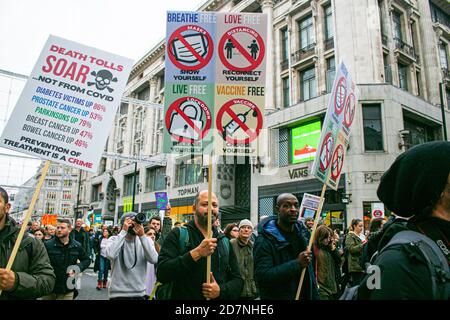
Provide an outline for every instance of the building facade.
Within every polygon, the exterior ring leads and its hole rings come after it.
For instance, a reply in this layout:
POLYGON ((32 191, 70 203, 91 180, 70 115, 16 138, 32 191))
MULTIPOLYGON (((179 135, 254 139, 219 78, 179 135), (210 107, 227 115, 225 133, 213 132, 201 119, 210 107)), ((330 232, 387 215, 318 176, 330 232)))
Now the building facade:
MULTIPOLYGON (((210 0, 203 4, 198 11, 244 12, 259 12, 268 14, 266 102, 265 127, 268 133, 261 140, 266 152, 257 159, 242 158, 220 159, 213 167, 213 188, 220 199, 222 224, 249 217, 255 224, 261 217, 274 214, 276 196, 284 192, 294 193, 300 200, 304 193, 319 194, 323 186, 311 174, 312 158, 303 158, 301 154, 306 145, 304 136, 314 137, 318 140, 337 66, 341 60, 345 61, 359 92, 359 100, 342 177, 337 191, 327 189, 324 210, 327 214, 326 223, 343 230, 354 217, 370 221, 371 204, 379 202, 375 193, 381 176, 399 154, 412 146, 429 141, 443 139, 450 130, 450 113, 448 107, 450 92, 448 61, 450 37, 449 4, 443 0, 418 1, 410 0, 376 0, 362 1, 340 0, 279 1, 271 0, 210 0)), ((163 110, 159 108, 123 102, 104 150, 113 156, 104 158, 97 174, 82 173, 80 203, 86 208, 90 206, 106 220, 118 221, 126 204, 135 193, 135 210, 156 214, 155 191, 167 191, 170 200, 174 221, 192 220, 191 207, 196 192, 207 188, 207 161, 201 156, 176 157, 162 154, 163 110), (135 171, 138 185, 134 186, 135 171)), ((164 40, 134 65, 124 97, 161 105, 164 101, 164 40)))

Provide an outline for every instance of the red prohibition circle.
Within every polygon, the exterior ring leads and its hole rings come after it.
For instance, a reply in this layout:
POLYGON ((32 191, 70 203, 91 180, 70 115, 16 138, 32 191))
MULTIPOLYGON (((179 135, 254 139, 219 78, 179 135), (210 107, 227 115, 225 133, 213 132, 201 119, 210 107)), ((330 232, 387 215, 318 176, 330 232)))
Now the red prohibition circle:
POLYGON ((341 77, 338 81, 336 88, 334 100, 334 106, 336 114, 339 116, 342 111, 343 110, 346 98, 347 91, 347 87, 345 81, 346 81, 345 77, 341 77), (342 94, 341 90, 345 91, 342 94), (339 98, 338 96, 339 93, 339 98))
POLYGON ((265 53, 265 46, 262 38, 254 29, 247 27, 236 27, 231 29, 224 34, 220 40, 218 47, 218 52, 220 59, 225 67, 233 71, 251 71, 257 68, 261 63, 264 57, 265 53), (248 33, 253 36, 256 40, 259 46, 259 54, 255 61, 246 50, 232 35, 240 32, 248 33), (235 47, 248 61, 251 65, 242 67, 232 65, 226 58, 224 52, 225 43, 227 40, 231 40, 235 47))
POLYGON ((345 105, 344 118, 344 125, 348 128, 350 127, 354 119, 356 104, 355 97, 353 93, 350 93, 350 94, 347 98, 345 105))
POLYGON ((251 137, 242 139, 234 139, 225 134, 225 140, 231 144, 237 145, 238 144, 247 144, 253 141, 257 138, 259 134, 263 124, 263 120, 262 113, 256 105, 250 101, 245 99, 232 99, 224 104, 219 111, 217 115, 216 121, 216 125, 218 132, 222 135, 224 131, 222 119, 226 111, 231 116, 234 121, 238 122, 239 126, 251 137), (235 113, 231 108, 232 106, 238 104, 242 104, 250 108, 257 113, 257 126, 254 132, 241 121, 235 113))
POLYGON ((335 180, 338 178, 342 170, 344 159, 343 160, 344 154, 344 150, 342 144, 339 144, 336 148, 335 152, 334 153, 332 162, 333 164, 336 162, 337 162, 337 166, 336 164, 337 169, 336 174, 335 174, 334 170, 331 170, 331 177, 335 180), (338 162, 339 159, 338 158, 339 154, 342 154, 342 159, 338 162))
POLYGON ((374 210, 372 215, 374 218, 378 218, 382 217, 383 214, 381 210, 374 210))
POLYGON ((334 140, 331 134, 331 132, 328 132, 323 141, 319 158, 319 162, 321 170, 324 171, 327 169, 331 161, 332 154, 331 153, 334 147, 334 140), (322 155, 324 151, 326 151, 326 155, 325 159, 327 163, 322 163, 321 158, 322 160, 322 155), (328 141, 331 141, 331 147, 329 151, 326 147, 327 144, 328 146, 328 141))
POLYGON ((187 25, 179 28, 174 31, 168 41, 168 46, 167 44, 168 51, 167 53, 172 63, 181 70, 198 70, 206 66, 209 62, 213 54, 214 47, 212 39, 209 33, 204 29, 199 26, 193 25, 187 25), (185 40, 182 33, 188 31, 196 31, 203 34, 206 38, 208 43, 208 47, 207 48, 208 52, 204 58, 200 56, 196 50, 185 40), (189 51, 197 58, 199 63, 195 65, 186 65, 177 60, 174 54, 173 41, 177 39, 182 42, 189 51))
POLYGON ((209 109, 204 102, 199 99, 192 97, 182 97, 173 102, 169 107, 166 113, 165 117, 165 121, 166 129, 176 141, 180 142, 191 143, 201 140, 207 135, 209 130, 211 127, 211 114, 209 109), (186 115, 179 109, 179 105, 188 100, 196 102, 199 105, 206 116, 206 121, 203 128, 196 128, 194 124, 187 115, 186 115), (171 119, 174 112, 178 113, 187 123, 192 128, 199 133, 198 139, 191 139, 174 134, 170 133, 171 119))

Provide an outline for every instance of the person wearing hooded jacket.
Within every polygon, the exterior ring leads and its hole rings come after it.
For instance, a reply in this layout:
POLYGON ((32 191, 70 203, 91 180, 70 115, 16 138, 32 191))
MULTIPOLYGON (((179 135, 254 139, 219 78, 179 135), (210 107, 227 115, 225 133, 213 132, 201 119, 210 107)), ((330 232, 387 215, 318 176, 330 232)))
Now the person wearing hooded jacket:
POLYGON ((9 259, 20 230, 16 223, 8 214, 11 205, 10 205, 7 192, 0 186, 0 289, 2 292, 0 296, 0 300, 9 300, 22 299, 20 300, 36 299, 52 292, 54 287, 56 278, 43 242, 25 233, 10 272, 5 269, 9 259))
POLYGON ((175 228, 168 234, 160 251, 157 267, 157 278, 159 282, 166 283, 173 282, 173 287, 170 299, 185 300, 222 299, 238 299, 242 291, 244 283, 240 273, 237 258, 230 244, 226 245, 222 242, 229 240, 213 226, 218 215, 219 205, 216 195, 212 193, 212 238, 207 238, 208 190, 203 190, 197 195, 193 206, 194 220, 189 222, 186 227, 189 235, 186 248, 180 248, 180 228, 175 228), (211 283, 206 283, 206 260, 207 256, 211 256, 211 283), (229 253, 224 252, 227 248, 229 253))
POLYGON ((261 299, 270 299, 291 300, 295 300, 300 277, 304 267, 306 271, 300 295, 300 300, 319 300, 316 280, 312 266, 312 252, 306 250, 308 244, 303 234, 304 225, 298 221, 299 205, 298 200, 294 195, 285 193, 278 196, 276 208, 278 212, 278 217, 271 217, 264 220, 259 226, 258 235, 254 247, 254 259, 255 277, 260 293, 261 299))
MULTIPOLYGON (((402 219, 392 219, 383 227, 382 232, 377 238, 379 242, 377 248, 379 252, 399 231, 410 230, 418 232, 430 239, 436 244, 435 251, 442 254, 440 259, 450 264, 449 248, 450 232, 450 141, 437 141, 415 146, 398 157, 381 179, 377 192, 379 199, 384 202, 386 207, 400 217, 409 218, 407 222, 402 219)), ((441 295, 437 297, 432 287, 432 279, 426 259, 415 245, 409 244, 398 246, 393 246, 379 253, 375 261, 380 269, 380 287, 369 290, 365 287, 359 287, 359 298, 377 300, 396 299, 419 300, 428 299, 450 299, 450 273, 443 270, 438 276, 441 282, 439 286, 445 289, 440 291, 441 295)))

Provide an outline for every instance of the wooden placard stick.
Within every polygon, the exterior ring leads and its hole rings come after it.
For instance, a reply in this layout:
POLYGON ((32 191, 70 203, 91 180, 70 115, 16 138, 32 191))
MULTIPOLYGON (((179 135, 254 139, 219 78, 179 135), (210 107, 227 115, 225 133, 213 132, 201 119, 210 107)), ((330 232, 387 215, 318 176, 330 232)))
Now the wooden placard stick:
MULTIPOLYGON (((212 217, 212 155, 211 153, 209 157, 208 172, 208 218, 207 233, 207 237, 208 239, 212 238, 212 225, 211 221, 212 217)), ((210 274, 211 270, 211 256, 207 256, 207 261, 206 276, 207 284, 210 284, 211 280, 210 274)))
MULTIPOLYGON (((51 163, 51 161, 47 160, 44 165, 42 172, 35 191, 32 198, 31 202, 24 220, 23 221, 21 229, 17 238, 14 245, 11 255, 9 259, 6 267, 6 271, 10 271, 14 262, 16 256, 27 227, 29 221, 33 212, 35 204, 37 201, 42 186, 46 176, 48 170, 51 163)), ((0 296, 2 292, 0 289, 0 296)))

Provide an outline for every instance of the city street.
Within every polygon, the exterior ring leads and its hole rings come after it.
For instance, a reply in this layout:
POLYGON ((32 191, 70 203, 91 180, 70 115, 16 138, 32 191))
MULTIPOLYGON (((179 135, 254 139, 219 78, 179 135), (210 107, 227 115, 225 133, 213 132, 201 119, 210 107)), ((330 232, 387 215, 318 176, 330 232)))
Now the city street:
POLYGON ((91 266, 83 272, 83 275, 81 279, 81 289, 79 289, 79 294, 76 300, 108 300, 108 289, 96 290, 97 280, 97 274, 92 270, 93 264, 91 266))

